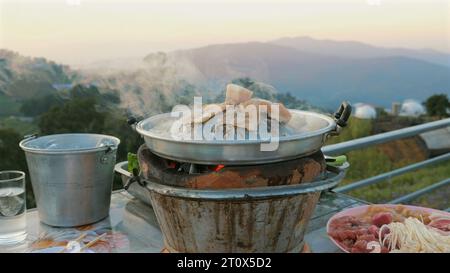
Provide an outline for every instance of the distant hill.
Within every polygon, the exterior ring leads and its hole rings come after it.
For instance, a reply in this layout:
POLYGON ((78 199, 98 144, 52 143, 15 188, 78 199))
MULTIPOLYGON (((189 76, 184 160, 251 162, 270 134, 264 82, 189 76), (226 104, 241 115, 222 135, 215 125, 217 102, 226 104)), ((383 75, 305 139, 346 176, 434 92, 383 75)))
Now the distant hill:
POLYGON ((0 49, 0 92, 7 96, 17 99, 25 99, 50 95, 58 90, 53 86, 72 82, 71 81, 69 67, 41 58, 36 58, 26 57, 14 52, 8 50, 0 49))
POLYGON ((36 116, 46 111, 53 106, 60 105, 64 102, 73 98, 86 97, 95 98, 98 105, 103 108, 112 107, 117 107, 120 102, 120 97, 116 90, 102 89, 101 92, 93 85, 83 85, 77 84, 81 75, 71 69, 67 66, 50 61, 43 58, 35 58, 23 56, 17 53, 8 50, 0 49, 0 116, 21 115, 32 116, 36 116))
MULTIPOLYGON (((201 75, 206 85, 217 90, 226 83, 235 78, 242 77, 249 77, 259 81, 269 83, 281 92, 289 92, 301 99, 317 106, 331 108, 337 107, 342 100, 349 100, 353 102, 362 101, 387 107, 394 101, 402 101, 409 98, 422 100, 435 93, 450 93, 450 67, 429 62, 409 57, 398 56, 371 58, 353 58, 313 53, 271 43, 250 42, 246 43, 213 45, 194 49, 176 51, 168 53, 169 58, 178 59, 190 63, 195 75, 201 75)), ((146 57, 148 62, 152 55, 146 57)))
POLYGON ((315 39, 310 37, 303 36, 299 37, 286 37, 271 41, 270 43, 293 48, 303 51, 327 55, 331 55, 352 58, 374 58, 399 56, 412 58, 425 61, 443 65, 450 66, 450 54, 441 52, 431 49, 420 49, 422 50, 399 48, 393 48, 379 47, 355 41, 337 41, 325 39, 315 39))

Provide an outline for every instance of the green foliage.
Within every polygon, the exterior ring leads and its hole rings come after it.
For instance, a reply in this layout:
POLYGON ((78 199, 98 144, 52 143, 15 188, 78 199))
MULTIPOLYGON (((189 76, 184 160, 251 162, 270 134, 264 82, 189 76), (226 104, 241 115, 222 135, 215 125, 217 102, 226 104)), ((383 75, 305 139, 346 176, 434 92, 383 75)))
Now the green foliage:
POLYGON ((99 105, 103 107, 107 107, 112 104, 120 104, 120 98, 117 93, 112 90, 108 90, 108 92, 101 94, 97 87, 91 85, 87 85, 89 86, 78 84, 68 90, 61 91, 57 93, 52 93, 48 95, 38 97, 34 97, 29 99, 25 99, 20 109, 22 113, 26 116, 30 116, 35 117, 40 115, 46 112, 55 106, 63 106, 66 101, 73 99, 90 99, 94 101, 96 105, 99 105))
POLYGON ((22 136, 23 136, 40 132, 38 127, 32 119, 30 120, 24 118, 16 117, 3 117, 5 118, 0 118, 0 129, 10 129, 15 131, 21 135, 22 136))
POLYGON ((45 135, 49 134, 64 133, 73 133, 102 132, 104 128, 105 114, 97 111, 95 105, 95 99, 89 98, 84 98, 82 99, 75 99, 71 100, 64 105, 60 107, 57 106, 52 108, 41 116, 38 123, 41 133, 45 135))
POLYGON ((18 101, 12 98, 7 96, 0 92, 0 116, 5 116, 16 115, 20 113, 20 109, 21 105, 18 101))
POLYGON ((0 160, 0 170, 9 170, 17 168, 16 162, 24 162, 24 155, 18 145, 22 138, 18 133, 11 129, 0 129, 0 158, 3 160, 0 160))
POLYGON ((380 107, 377 107, 375 108, 376 112, 376 116, 379 118, 389 118, 389 115, 384 108, 380 107))
POLYGON ((365 149, 352 151, 348 153, 347 157, 351 167, 346 176, 344 183, 347 181, 353 181, 372 176, 388 171, 392 169, 393 165, 389 158, 383 153, 375 147, 365 149))
POLYGON ((425 106, 427 111, 428 116, 436 116, 441 118, 444 117, 449 117, 450 106, 450 102, 446 94, 438 94, 430 96, 425 102, 425 106))
POLYGON ((290 93, 289 92, 287 93, 277 93, 276 96, 276 100, 284 104, 287 108, 292 109, 307 110, 310 108, 304 100, 301 100, 295 97, 290 93))
POLYGON ((242 77, 244 78, 239 78, 232 80, 232 83, 235 84, 239 85, 243 87, 248 88, 255 83, 255 81, 248 77, 242 77))
POLYGON ((21 112, 26 116, 30 116, 34 117, 39 115, 47 111, 51 108, 55 106, 59 106, 63 104, 63 102, 61 98, 55 94, 51 94, 43 97, 31 98, 24 101, 20 109, 21 112))
MULTIPOLYGON (((447 178, 450 177, 450 162, 446 162, 441 164, 405 174, 380 183, 352 191, 351 195, 355 196, 361 199, 367 200, 371 202, 382 203, 392 200, 401 196, 418 190, 447 178)), ((414 204, 425 206, 429 206, 437 208, 445 209, 449 207, 448 200, 448 195, 441 196, 440 199, 436 194, 437 192, 426 194, 422 199, 412 200, 414 204)))
POLYGON ((128 153, 127 158, 128 163, 127 166, 129 172, 134 174, 135 172, 136 169, 138 173, 140 168, 139 166, 139 162, 138 159, 137 154, 132 153, 128 153))
POLYGON ((192 104, 193 102, 194 96, 198 96, 200 95, 197 91, 194 85, 186 83, 186 86, 182 87, 184 88, 178 92, 177 96, 175 96, 175 104, 188 105, 192 104))
POLYGON ((116 105, 120 103, 120 97, 117 91, 108 89, 102 92, 94 85, 87 85, 77 84, 65 93, 63 91, 62 95, 66 95, 68 99, 90 98, 95 100, 97 105, 104 106, 102 107, 107 107, 111 105, 116 105))
POLYGON ((88 97, 96 98, 100 96, 100 93, 96 86, 90 85, 86 86, 86 85, 77 84, 70 90, 70 94, 71 98, 75 99, 80 98, 90 98, 88 97))
POLYGON ((121 102, 120 97, 120 95, 116 92, 111 91, 104 94, 101 94, 102 99, 106 101, 110 102, 114 104, 119 104, 121 102))
POLYGON ((49 95, 57 91, 52 87, 51 82, 32 80, 34 79, 28 79, 22 78, 24 79, 19 79, 12 81, 9 85, 7 89, 7 93, 14 97, 23 99, 32 98, 49 95))
POLYGON ((330 138, 327 144, 332 144, 346 141, 371 135, 373 128, 373 120, 367 119, 362 119, 356 118, 352 116, 349 120, 347 126, 341 131, 339 135, 334 137, 330 138))

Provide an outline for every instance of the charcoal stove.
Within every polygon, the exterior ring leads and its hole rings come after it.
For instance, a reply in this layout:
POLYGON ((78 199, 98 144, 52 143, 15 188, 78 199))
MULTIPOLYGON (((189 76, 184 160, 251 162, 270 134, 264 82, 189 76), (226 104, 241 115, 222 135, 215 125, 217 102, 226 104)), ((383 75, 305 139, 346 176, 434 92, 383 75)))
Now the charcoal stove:
POLYGON ((146 179, 157 181, 162 184, 171 186, 198 189, 218 189, 241 188, 247 188, 271 186, 288 185, 310 182, 317 178, 324 173, 326 164, 324 157, 320 150, 312 155, 295 159, 272 163, 253 165, 209 165, 175 161, 173 160, 164 158, 155 154, 144 144, 138 151, 138 158, 142 176, 146 179))
POLYGON ((164 235, 165 247, 169 252, 300 252, 304 247, 303 237, 309 220, 322 191, 335 186, 344 176, 348 163, 339 168, 327 166, 324 155, 319 151, 314 154, 280 162, 254 165, 206 165, 176 161, 158 156, 144 145, 138 151, 138 157, 141 170, 140 174, 124 180, 129 191, 143 201, 152 205, 164 235))

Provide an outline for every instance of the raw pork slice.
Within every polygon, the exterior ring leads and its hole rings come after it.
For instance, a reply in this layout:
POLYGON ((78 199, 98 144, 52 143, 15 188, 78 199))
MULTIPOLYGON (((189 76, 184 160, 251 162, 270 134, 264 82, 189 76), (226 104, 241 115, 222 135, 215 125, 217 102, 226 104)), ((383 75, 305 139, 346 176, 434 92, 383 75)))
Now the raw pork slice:
POLYGON ((450 234, 450 217, 447 216, 439 213, 432 213, 430 216, 431 221, 428 225, 432 227, 436 228, 448 234, 450 234))

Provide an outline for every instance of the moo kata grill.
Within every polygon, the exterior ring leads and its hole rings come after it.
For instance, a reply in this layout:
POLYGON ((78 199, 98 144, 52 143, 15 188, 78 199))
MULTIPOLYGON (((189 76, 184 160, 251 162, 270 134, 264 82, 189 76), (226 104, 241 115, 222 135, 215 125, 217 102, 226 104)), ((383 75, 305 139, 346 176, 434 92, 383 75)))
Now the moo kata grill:
POLYGON ((306 115, 311 123, 308 131, 279 138, 279 149, 271 152, 260 151, 261 141, 216 142, 212 141, 178 141, 154 131, 155 126, 172 122, 168 114, 156 115, 137 124, 136 129, 144 137, 146 144, 139 149, 138 156, 141 172, 128 179, 126 188, 144 190, 146 194, 135 195, 150 199, 164 237, 165 248, 170 252, 300 252, 305 246, 303 238, 309 221, 322 191, 335 187, 344 176, 348 164, 340 168, 331 168, 325 164, 325 159, 320 149, 329 134, 344 126, 352 108, 344 103, 332 119, 326 116, 308 112, 290 111, 294 114, 306 115), (136 180, 142 188, 132 184, 136 180))

